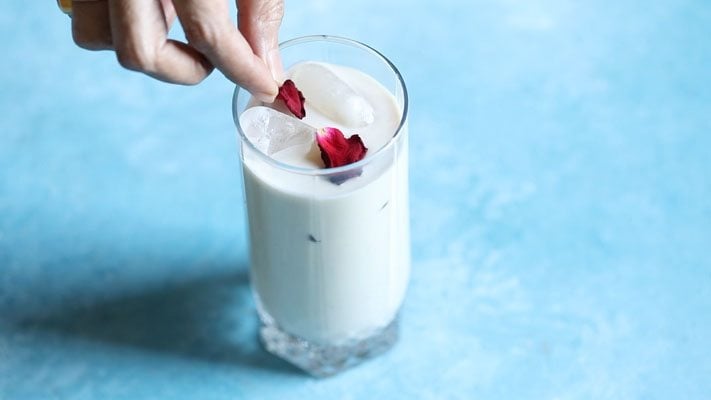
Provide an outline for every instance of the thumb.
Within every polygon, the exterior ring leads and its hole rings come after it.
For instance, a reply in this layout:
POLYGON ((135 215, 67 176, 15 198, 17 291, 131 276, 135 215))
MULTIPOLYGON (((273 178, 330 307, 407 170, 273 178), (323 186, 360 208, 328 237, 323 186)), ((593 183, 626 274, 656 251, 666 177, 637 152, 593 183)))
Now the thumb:
POLYGON ((238 25, 240 31, 250 45, 255 54, 267 65, 275 81, 281 83, 285 77, 278 47, 279 42, 278 35, 284 11, 284 5, 283 0, 238 0, 238 25))

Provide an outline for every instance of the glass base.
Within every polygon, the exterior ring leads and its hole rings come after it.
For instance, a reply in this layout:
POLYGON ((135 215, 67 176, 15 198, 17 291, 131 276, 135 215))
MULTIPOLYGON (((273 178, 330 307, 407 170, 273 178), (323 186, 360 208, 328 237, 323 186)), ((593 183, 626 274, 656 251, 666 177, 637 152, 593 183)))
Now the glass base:
POLYGON ((277 325, 270 321, 262 319, 262 325, 260 329, 260 338, 267 351, 289 362, 316 377, 327 377, 333 375, 387 351, 396 343, 398 336, 398 320, 396 317, 389 325, 377 331, 371 336, 341 345, 325 345, 315 344, 281 330, 277 325))

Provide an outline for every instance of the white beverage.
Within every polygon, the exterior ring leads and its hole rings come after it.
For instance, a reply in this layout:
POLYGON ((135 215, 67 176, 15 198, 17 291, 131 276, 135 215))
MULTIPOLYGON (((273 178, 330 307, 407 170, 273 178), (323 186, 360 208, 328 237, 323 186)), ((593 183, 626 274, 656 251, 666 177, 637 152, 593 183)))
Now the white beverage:
MULTIPOLYGON (((323 176, 316 176, 311 172, 324 168, 315 140, 305 140, 270 155, 273 160, 299 169, 280 168, 267 160, 253 148, 243 148, 243 168, 250 234, 251 276, 263 316, 272 319, 282 330, 314 343, 336 345, 368 337, 393 321, 403 301, 408 280, 410 261, 408 195, 408 157, 406 132, 394 143, 390 143, 400 124, 402 113, 393 95, 373 78, 357 70, 328 64, 302 63, 292 67, 287 73, 306 96, 306 118, 302 121, 313 127, 337 127, 348 137, 355 133, 360 135, 369 150, 360 174, 337 184, 323 176), (329 93, 328 80, 311 79, 319 67, 343 80, 352 91, 329 99, 318 92, 329 93), (333 102, 345 96, 350 110, 339 110, 333 102)), ((253 143, 259 139, 250 137, 253 143)))

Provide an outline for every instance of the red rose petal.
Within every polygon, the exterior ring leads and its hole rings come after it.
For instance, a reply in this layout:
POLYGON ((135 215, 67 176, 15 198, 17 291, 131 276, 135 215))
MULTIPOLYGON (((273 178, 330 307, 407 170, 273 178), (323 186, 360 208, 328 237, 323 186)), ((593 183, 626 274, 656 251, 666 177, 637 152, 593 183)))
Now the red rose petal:
POLYGON ((281 99, 292 114, 299 119, 303 119, 305 116, 305 112, 304 103, 305 99, 301 91, 298 90, 295 84, 292 80, 288 79, 287 78, 279 89, 278 95, 276 97, 277 99, 281 99))
POLYGON ((365 157, 367 149, 359 135, 355 134, 346 139, 341 131, 336 128, 330 127, 326 127, 318 130, 316 137, 317 143, 321 151, 321 157, 325 164, 326 168, 338 167, 359 161, 365 157))

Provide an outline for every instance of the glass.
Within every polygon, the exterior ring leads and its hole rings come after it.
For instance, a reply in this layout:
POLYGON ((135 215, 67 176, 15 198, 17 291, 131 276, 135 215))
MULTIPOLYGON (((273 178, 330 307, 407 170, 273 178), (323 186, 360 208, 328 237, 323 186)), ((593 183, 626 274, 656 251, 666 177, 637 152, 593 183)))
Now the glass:
POLYGON ((396 67, 380 53, 366 45, 349 39, 320 35, 297 38, 281 44, 281 55, 286 68, 303 61, 320 61, 354 68, 372 76, 393 95, 401 115, 400 123, 385 146, 356 163, 336 168, 313 169, 291 166, 273 159, 260 151, 248 140, 239 123, 239 115, 252 104, 249 93, 237 88, 233 100, 233 113, 240 139, 240 151, 249 227, 251 283, 261 324, 260 337, 267 350, 316 376, 331 375, 387 350, 396 342, 398 334, 398 313, 404 297, 409 277, 410 259, 408 188, 408 144, 406 87, 396 67))

